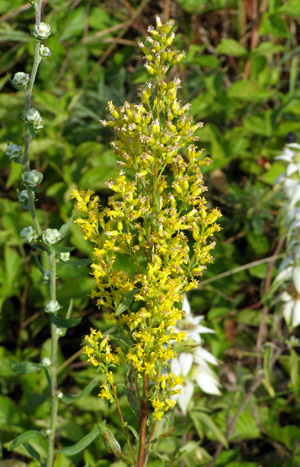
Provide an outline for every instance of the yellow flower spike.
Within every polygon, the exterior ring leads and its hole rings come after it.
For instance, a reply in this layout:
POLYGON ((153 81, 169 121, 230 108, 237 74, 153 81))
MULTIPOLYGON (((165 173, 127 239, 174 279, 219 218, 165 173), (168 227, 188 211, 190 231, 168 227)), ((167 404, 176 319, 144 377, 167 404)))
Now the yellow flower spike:
POLYGON ((186 337, 183 331, 177 332, 177 322, 182 318, 181 303, 183 299, 183 293, 198 286, 197 278, 203 274, 207 264, 212 261, 211 252, 214 246, 213 236, 220 229, 217 223, 220 213, 218 209, 208 209, 203 195, 205 191, 201 166, 210 164, 210 158, 202 158, 202 151, 194 143, 197 139, 195 134, 203 125, 194 121, 188 114, 190 104, 181 104, 177 95, 182 82, 177 78, 167 83, 163 76, 171 65, 179 62, 185 55, 170 48, 175 36, 172 32, 173 21, 163 24, 158 17, 156 28, 149 28, 149 38, 138 44, 146 59, 145 66, 154 81, 139 87, 139 104, 124 103, 120 108, 109 102, 107 106, 113 120, 100 122, 105 126, 114 127, 115 138, 111 145, 121 171, 106 183, 111 193, 102 209, 98 197, 90 190, 74 190, 72 195, 83 215, 77 221, 85 238, 94 244, 93 262, 91 268, 94 279, 94 288, 91 294, 97 301, 97 306, 111 309, 113 324, 111 339, 94 329, 87 337, 83 351, 92 365, 97 366, 106 374, 107 381, 101 386, 100 397, 109 401, 113 400, 109 390, 117 366, 123 364, 134 373, 137 380, 149 381, 146 391, 147 400, 152 404, 154 418, 160 420, 166 411, 176 403, 169 396, 180 391, 181 379, 165 372, 171 359, 176 356, 172 342, 182 342, 186 337))

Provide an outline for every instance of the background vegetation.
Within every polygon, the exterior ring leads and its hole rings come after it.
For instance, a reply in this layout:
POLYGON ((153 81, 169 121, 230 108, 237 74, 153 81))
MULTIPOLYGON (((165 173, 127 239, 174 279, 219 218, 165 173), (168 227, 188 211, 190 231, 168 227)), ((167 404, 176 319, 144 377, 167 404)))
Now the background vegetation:
MULTIPOLYGON (((189 295, 193 313, 206 316, 206 323, 217 332, 205 340, 209 349, 219 360, 223 396, 213 397, 197 392, 184 421, 193 427, 185 437, 162 440, 157 447, 158 458, 151 461, 149 466, 161 466, 164 459, 167 466, 300 466, 300 438, 298 329, 291 337, 278 312, 261 300, 279 263, 262 262, 250 268, 248 264, 280 253, 282 228, 276 221, 277 212, 285 197, 279 193, 273 194, 272 185, 284 166, 272 160, 282 149, 286 140, 294 142, 300 131, 300 89, 298 84, 300 3, 296 0, 145 0, 141 1, 127 0, 53 0, 44 2, 43 21, 50 23, 53 33, 47 43, 54 55, 41 63, 32 103, 39 109, 46 125, 31 145, 36 170, 44 172, 44 190, 39 196, 41 223, 56 229, 69 218, 73 208, 70 193, 72 188, 92 189, 99 193, 104 204, 109 192, 104 183, 118 171, 110 145, 111 133, 99 125, 99 120, 107 117, 106 102, 111 99, 116 105, 135 100, 138 85, 147 78, 136 42, 155 21, 155 15, 176 19, 178 48, 186 50, 186 57, 175 72, 183 80, 182 99, 191 103, 191 114, 206 124, 199 132, 199 143, 214 162, 205 172, 208 203, 222 209, 222 232, 218 235, 214 264, 207 269, 201 289, 189 295), (241 266, 246 267, 222 279, 217 275, 241 266)), ((30 223, 28 212, 22 210, 17 200, 21 166, 9 162, 5 154, 7 141, 22 145, 20 114, 24 109, 23 93, 12 89, 8 80, 17 71, 30 72, 34 46, 29 33, 34 23, 34 10, 23 0, 2 0, 0 4, 0 39, 3 52, 0 58, 0 113, 1 117, 0 142, 1 225, 0 238, 1 257, 0 290, 1 321, 0 329, 0 437, 3 449, 2 467, 39 464, 21 446, 12 453, 7 451, 8 442, 25 430, 43 428, 50 413, 44 371, 36 371, 34 363, 49 355, 48 317, 43 310, 47 295, 47 287, 28 247, 21 242, 19 232, 30 223), (17 363, 31 361, 32 368, 17 363)), ((81 325, 71 329, 60 341, 60 362, 59 385, 64 394, 77 394, 94 379, 94 372, 80 355, 80 344, 91 325, 106 331, 110 326, 106 310, 99 311, 88 296, 92 283, 88 267, 72 268, 62 264, 59 268, 58 300, 66 310, 73 297, 73 317, 82 317, 81 325)), ((57 446, 62 448, 74 444, 91 431, 97 421, 107 418, 117 434, 120 424, 116 410, 97 398, 97 380, 81 398, 65 397, 60 404, 57 446)), ((122 466, 106 450, 103 440, 98 439, 81 453, 60 452, 55 466, 122 466)), ((76 259, 88 257, 92 251, 73 224, 70 239, 76 259)), ((32 443, 42 456, 46 446, 38 439, 32 443)))

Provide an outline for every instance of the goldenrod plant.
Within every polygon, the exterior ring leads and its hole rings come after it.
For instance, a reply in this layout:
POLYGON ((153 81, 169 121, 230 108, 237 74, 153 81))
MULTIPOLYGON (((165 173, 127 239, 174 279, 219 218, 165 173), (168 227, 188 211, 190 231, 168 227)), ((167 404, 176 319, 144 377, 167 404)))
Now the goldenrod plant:
POLYGON ((51 35, 51 26, 41 21, 42 0, 29 0, 35 10, 35 24, 31 33, 35 40, 33 65, 30 75, 21 71, 16 73, 10 83, 19 91, 23 91, 25 95, 25 110, 22 118, 25 126, 24 143, 24 150, 19 144, 8 143, 6 153, 10 160, 22 165, 23 172, 21 177, 23 188, 18 194, 18 199, 22 207, 31 214, 32 225, 24 228, 20 233, 21 239, 32 247, 36 252, 46 252, 49 266, 49 270, 44 270, 38 256, 34 253, 35 261, 43 275, 43 280, 49 283, 49 299, 45 306, 44 311, 50 315, 49 323, 51 327, 51 358, 45 357, 42 361, 40 367, 44 369, 47 375, 51 399, 51 415, 48 427, 44 433, 31 430, 20 435, 11 444, 10 449, 15 449, 22 443, 31 457, 35 457, 41 464, 49 467, 53 466, 58 405, 58 400, 64 396, 57 388, 57 355, 59 338, 65 334, 66 328, 70 326, 69 315, 73 306, 70 306, 66 318, 59 318, 57 314, 61 307, 56 296, 56 264, 60 261, 69 261, 71 248, 57 245, 67 232, 72 220, 63 225, 60 230, 49 228, 43 229, 38 219, 35 203, 43 177, 42 173, 30 168, 30 148, 32 140, 36 135, 36 131, 43 129, 43 120, 38 110, 32 107, 31 101, 33 88, 39 66, 42 60, 50 56, 52 51, 42 43, 51 35), (47 460, 41 459, 39 455, 27 441, 38 434, 48 437, 47 460))
MULTIPOLYGON (((112 318, 115 324, 113 332, 105 335, 95 328, 86 336, 83 350, 89 360, 106 378, 101 387, 99 396, 107 401, 116 403, 129 448, 128 456, 124 454, 106 425, 100 425, 104 438, 110 440, 109 450, 126 463, 140 467, 145 466, 151 449, 157 423, 175 403, 174 397, 181 389, 182 378, 169 371, 170 363, 177 355, 173 342, 182 343, 187 334, 176 327, 182 317, 182 304, 184 293, 197 287, 207 263, 212 261, 211 251, 216 243, 210 239, 220 228, 216 222, 220 215, 219 209, 208 210, 204 196, 205 188, 201 166, 211 163, 194 144, 197 140, 196 132, 202 127, 202 123, 193 123, 193 118, 188 116, 189 104, 182 105, 177 96, 181 83, 178 78, 171 80, 166 78, 167 71, 182 59, 184 54, 170 48, 175 36, 172 21, 163 24, 157 16, 155 28, 150 26, 146 44, 138 42, 146 61, 145 66, 152 79, 139 89, 139 104, 126 103, 117 109, 112 102, 107 103, 112 120, 100 122, 105 126, 113 128, 115 136, 112 146, 121 169, 117 177, 108 181, 106 186, 114 193, 108 200, 107 206, 101 206, 99 198, 91 191, 74 190, 73 196, 77 201, 76 206, 84 215, 76 220, 81 228, 85 238, 94 244, 92 271, 95 282, 92 294, 97 300, 97 305, 112 310, 112 318), (122 387, 118 388, 114 378, 115 370, 121 365, 126 366, 126 386, 128 402, 138 419, 138 451, 132 446, 131 431, 123 417, 119 402, 122 387), (134 265, 134 273, 120 266, 124 261, 134 265)), ((165 436, 175 434, 174 426, 165 436)))

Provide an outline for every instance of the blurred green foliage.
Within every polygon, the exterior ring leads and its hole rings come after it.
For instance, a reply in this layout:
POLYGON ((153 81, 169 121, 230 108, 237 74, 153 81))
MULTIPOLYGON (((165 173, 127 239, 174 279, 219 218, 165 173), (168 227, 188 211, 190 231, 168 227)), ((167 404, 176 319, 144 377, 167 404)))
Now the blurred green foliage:
MULTIPOLYGON (((107 116, 106 103, 109 99, 119 106, 126 100, 134 101, 138 85, 147 78, 135 40, 146 33, 156 14, 173 16, 177 23, 177 47, 186 50, 186 57, 175 72, 183 80, 182 99, 191 103, 191 114, 206 124, 199 132, 199 144, 214 161, 205 174, 208 187, 207 198, 210 205, 220 206, 223 213, 222 232, 217 240, 214 264, 209 267, 204 279, 212 278, 223 272, 272 255, 278 242, 277 210, 282 200, 280 193, 272 196, 271 187, 283 167, 272 160, 282 148, 289 133, 300 134, 299 41, 300 3, 296 0, 275 0, 255 2, 251 0, 178 0, 165 1, 102 0, 52 0, 44 3, 43 20, 51 25, 53 34, 47 42, 54 55, 42 62, 34 90, 33 103, 45 119, 45 127, 32 144, 32 167, 44 172, 44 191, 39 195, 38 212, 42 226, 57 228, 70 217, 73 207, 70 196, 73 187, 91 188, 99 193, 104 205, 109 194, 104 182, 117 173, 116 162, 109 144, 111 133, 99 125, 99 120, 107 116)), ((208 284, 191 294, 192 310, 197 314, 205 314, 207 322, 217 333, 207 339, 211 352, 221 360, 220 371, 223 388, 223 397, 211 397, 197 393, 185 422, 193 427, 186 436, 159 440, 150 466, 204 466, 209 464, 220 441, 225 447, 214 462, 215 467, 300 466, 299 361, 297 347, 286 346, 287 332, 270 312, 267 318, 267 339, 272 345, 263 348, 265 377, 255 392, 248 394, 256 367, 256 339, 263 312, 261 297, 268 266, 266 262, 208 284), (226 441, 226 427, 237 412, 247 394, 249 398, 226 441), (278 348, 283 351, 271 362, 278 348)), ((21 115, 24 107, 23 93, 11 89, 9 78, 17 71, 31 72, 33 45, 29 31, 34 23, 34 10, 25 0, 1 0, 0 5, 0 39, 4 49, 0 59, 0 114, 1 118, 0 139, 1 198, 0 243, 1 252, 0 289, 1 320, 0 325, 0 435, 3 451, 0 466, 39 465, 35 458, 45 455, 46 443, 43 437, 36 435, 30 439, 31 451, 20 445, 8 453, 9 442, 25 430, 42 430, 46 428, 49 408, 45 371, 38 366, 42 358, 49 356, 48 316, 43 313, 47 287, 28 247, 21 244, 19 232, 30 223, 29 213, 20 209, 16 191, 20 186, 21 167, 9 162, 4 154, 7 142, 23 144, 21 115)), ((82 317, 81 325, 70 329, 60 341, 60 358, 59 386, 64 394, 79 394, 94 379, 94 372, 77 353, 84 335, 92 324, 104 331, 111 326, 106 310, 98 310, 88 296, 92 283, 87 266, 73 269, 59 265, 58 299, 66 311, 72 297, 74 301, 73 317, 82 317)), ((62 449, 75 444, 87 435, 85 450, 71 454, 64 450, 57 455, 55 466, 123 466, 108 454, 101 438, 93 439, 95 424, 107 418, 121 445, 124 441, 116 408, 97 398, 97 382, 77 398, 64 397, 60 403, 57 446, 62 449)), ((88 257, 92 251, 74 224, 69 238, 77 259, 88 257)), ((134 417, 127 405, 125 395, 120 399, 127 420, 134 417)), ((168 422, 181 418, 176 411, 168 422)))

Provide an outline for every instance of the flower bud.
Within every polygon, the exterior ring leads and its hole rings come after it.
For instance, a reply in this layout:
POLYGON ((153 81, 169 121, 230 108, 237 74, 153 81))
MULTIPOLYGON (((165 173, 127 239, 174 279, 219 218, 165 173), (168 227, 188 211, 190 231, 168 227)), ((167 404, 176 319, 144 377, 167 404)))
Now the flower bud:
POLYGON ((17 72, 11 81, 11 83, 16 89, 21 90, 25 89, 29 81, 30 77, 30 75, 26 73, 22 72, 17 72))
POLYGON ((43 358, 41 363, 43 367, 47 368, 51 366, 52 363, 50 359, 46 357, 44 358, 43 358))
POLYGON ((29 186, 27 187, 33 188, 40 184, 43 178, 43 174, 39 172, 36 170, 30 170, 32 171, 24 172, 21 177, 24 185, 29 186))
POLYGON ((62 399, 64 395, 61 391, 57 391, 57 397, 58 399, 62 399))
POLYGON ((20 204, 23 209, 28 209, 28 204, 29 198, 28 191, 26 190, 22 190, 22 191, 18 193, 18 200, 20 204))
POLYGON ((13 161, 19 163, 21 162, 22 146, 20 146, 13 144, 8 144, 6 152, 6 154, 12 162, 13 161))
POLYGON ((49 228, 45 230, 42 235, 44 243, 48 244, 49 245, 57 243, 61 238, 61 236, 58 230, 56 229, 51 229, 49 228))
POLYGON ((29 123, 33 124, 34 129, 38 130, 39 129, 43 128, 43 121, 39 112, 37 109, 32 108, 28 110, 25 115, 25 120, 28 124, 29 123))
POLYGON ((56 329, 56 335, 59 337, 61 337, 65 335, 65 331, 62 329, 58 327, 56 329))
POLYGON ((51 28, 49 24, 42 22, 38 24, 35 24, 32 34, 37 40, 43 40, 48 38, 51 34, 51 28))
POLYGON ((63 252, 65 253, 60 253, 58 259, 64 262, 65 262, 69 261, 70 257, 70 253, 68 252, 63 252))
POLYGON ((46 57, 51 56, 52 53, 50 49, 42 44, 40 46, 39 53, 41 57, 46 57))
POLYGON ((50 300, 50 301, 46 303, 45 310, 48 313, 53 313, 57 312, 60 308, 60 306, 57 300, 50 300))
POLYGON ((25 242, 30 243, 38 238, 36 231, 31 227, 33 226, 29 226, 29 227, 22 228, 24 229, 20 232, 21 239, 25 242))

